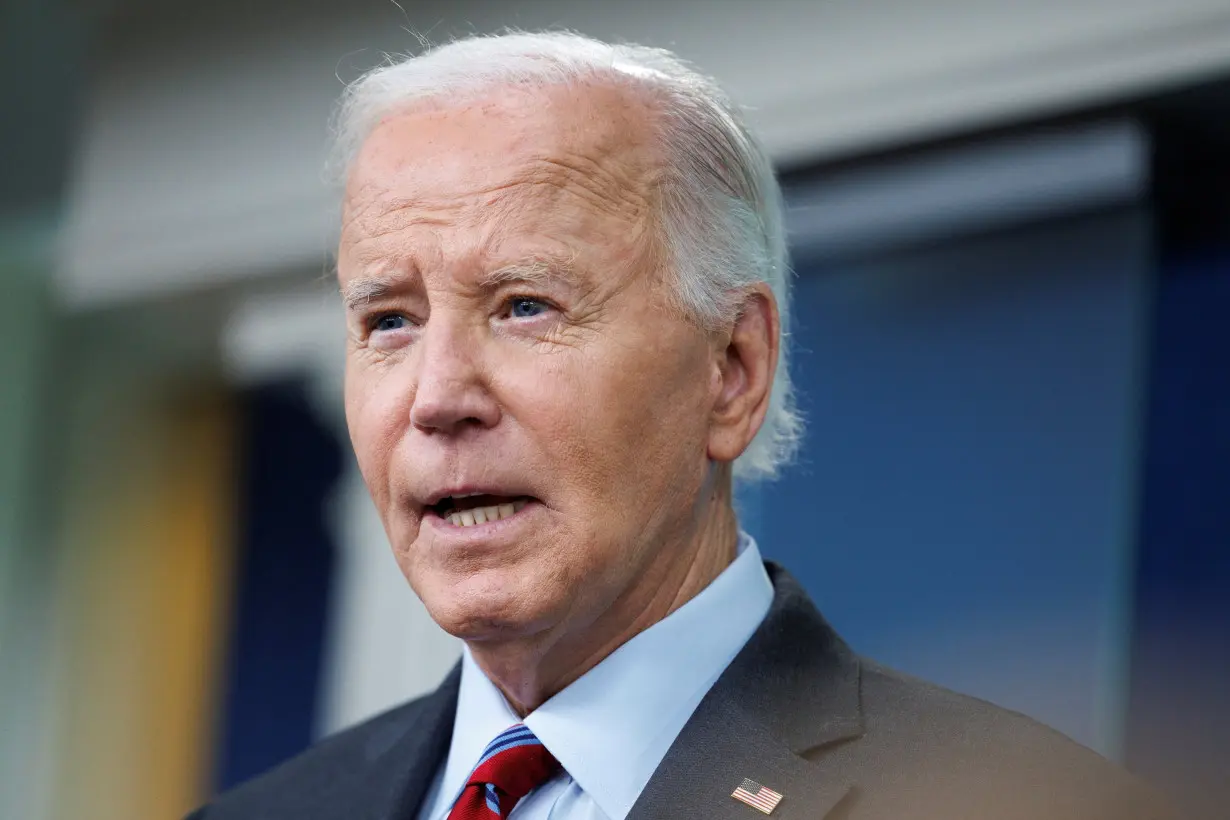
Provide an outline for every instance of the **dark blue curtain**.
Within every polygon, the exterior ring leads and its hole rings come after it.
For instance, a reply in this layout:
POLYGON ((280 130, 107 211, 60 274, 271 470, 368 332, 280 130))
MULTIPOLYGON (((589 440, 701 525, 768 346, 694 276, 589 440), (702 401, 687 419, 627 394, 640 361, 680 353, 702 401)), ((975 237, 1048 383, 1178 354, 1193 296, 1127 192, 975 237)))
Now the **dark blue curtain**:
POLYGON ((336 436, 317 421, 301 383, 289 382, 257 387, 243 396, 243 449, 236 593, 215 777, 216 788, 226 789, 269 768, 307 747, 313 738, 331 576, 336 554, 324 514, 324 505, 340 474, 343 458, 336 436))

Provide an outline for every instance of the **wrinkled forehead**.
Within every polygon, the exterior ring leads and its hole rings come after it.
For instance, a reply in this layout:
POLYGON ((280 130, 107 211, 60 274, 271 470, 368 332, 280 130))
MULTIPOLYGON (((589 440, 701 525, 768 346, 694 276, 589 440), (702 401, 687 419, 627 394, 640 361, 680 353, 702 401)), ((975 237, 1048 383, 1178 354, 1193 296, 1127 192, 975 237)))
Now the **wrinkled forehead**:
POLYGON ((598 207, 603 199, 615 205, 621 198, 648 198, 660 160, 653 136, 650 106, 629 90, 596 83, 530 89, 503 88, 457 100, 424 102, 385 118, 364 141, 347 176, 344 222, 366 211, 473 195, 494 197, 520 183, 574 188, 591 196, 598 207))

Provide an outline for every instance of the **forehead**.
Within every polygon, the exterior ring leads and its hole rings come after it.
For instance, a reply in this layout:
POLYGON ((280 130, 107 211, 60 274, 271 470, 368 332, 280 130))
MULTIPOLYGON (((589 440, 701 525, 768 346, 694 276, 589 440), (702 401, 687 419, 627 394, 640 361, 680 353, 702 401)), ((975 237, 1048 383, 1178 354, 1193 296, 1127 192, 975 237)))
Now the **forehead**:
POLYGON ((594 84, 529 90, 501 89, 457 104, 427 104, 383 120, 362 145, 347 182, 343 230, 368 235, 382 233, 381 221, 392 214, 403 220, 408 209, 451 213, 455 220, 468 208, 471 215, 486 220, 496 208, 527 197, 551 200, 575 209, 584 207, 626 218, 640 217, 650 201, 658 161, 650 135, 650 112, 644 103, 626 90, 594 84))

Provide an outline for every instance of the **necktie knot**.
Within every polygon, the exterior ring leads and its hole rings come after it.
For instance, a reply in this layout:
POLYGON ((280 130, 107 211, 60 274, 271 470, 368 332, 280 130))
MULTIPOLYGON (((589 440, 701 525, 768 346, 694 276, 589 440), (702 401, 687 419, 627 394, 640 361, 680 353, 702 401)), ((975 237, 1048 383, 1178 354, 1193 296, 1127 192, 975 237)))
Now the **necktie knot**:
POLYGON ((535 788, 550 779, 559 769, 559 763, 526 726, 518 724, 501 733, 487 746, 470 776, 450 815, 450 820, 491 820, 495 818, 506 818, 518 801, 535 788))

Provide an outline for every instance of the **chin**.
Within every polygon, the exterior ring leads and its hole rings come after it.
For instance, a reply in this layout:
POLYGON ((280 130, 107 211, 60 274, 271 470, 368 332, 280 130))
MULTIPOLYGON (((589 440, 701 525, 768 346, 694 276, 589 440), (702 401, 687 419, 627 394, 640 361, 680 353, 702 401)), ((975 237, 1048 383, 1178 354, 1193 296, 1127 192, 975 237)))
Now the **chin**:
POLYGON ((512 583, 500 573, 492 571, 460 577, 449 582, 434 578, 420 595, 431 617, 440 627, 453 636, 466 641, 488 641, 524 638, 548 629, 558 619, 552 616, 562 608, 561 603, 532 584, 522 585, 512 583))

